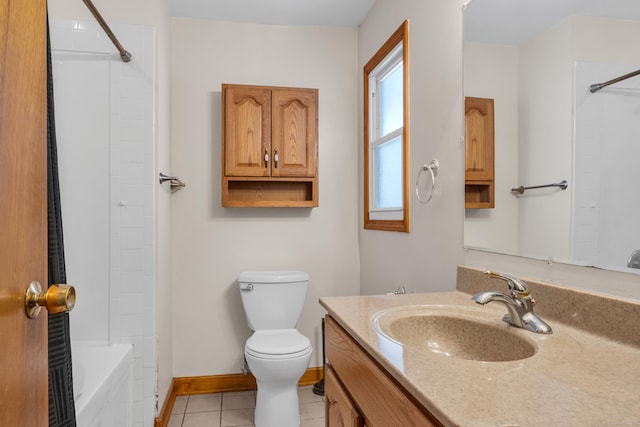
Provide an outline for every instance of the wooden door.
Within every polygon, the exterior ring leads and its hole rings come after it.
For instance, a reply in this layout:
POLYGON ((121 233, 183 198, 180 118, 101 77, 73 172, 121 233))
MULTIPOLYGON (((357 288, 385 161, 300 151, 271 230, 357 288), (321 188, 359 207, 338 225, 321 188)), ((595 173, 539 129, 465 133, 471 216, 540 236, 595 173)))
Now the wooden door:
POLYGON ((317 168, 318 126, 318 89, 289 89, 279 88, 272 91, 272 140, 271 145, 273 162, 271 174, 275 177, 315 177, 317 168))
POLYGON ((467 97, 465 99, 465 180, 476 180, 485 181, 494 179, 494 103, 493 99, 467 97))
POLYGON ((271 91, 267 88, 253 86, 231 85, 223 85, 222 91, 224 112, 223 117, 223 156, 224 176, 246 176, 263 177, 270 176, 270 168, 271 108, 271 91))
POLYGON ((3 342, 0 354, 0 426, 48 426, 48 389, 47 318, 46 311, 33 321, 25 315, 25 292, 30 282, 36 280, 46 288, 48 279, 47 266, 47 209, 46 32, 46 0, 0 0, 0 183, 0 297, 0 336, 3 342))

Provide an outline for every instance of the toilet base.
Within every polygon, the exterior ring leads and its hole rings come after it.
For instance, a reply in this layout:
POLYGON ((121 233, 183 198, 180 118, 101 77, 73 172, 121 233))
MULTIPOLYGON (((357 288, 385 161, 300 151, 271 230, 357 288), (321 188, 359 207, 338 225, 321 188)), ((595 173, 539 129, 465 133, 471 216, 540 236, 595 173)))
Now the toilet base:
POLYGON ((294 330, 283 330, 281 331, 258 331, 248 340, 245 346, 245 357, 248 365, 256 380, 257 385, 256 404, 254 421, 255 427, 300 427, 300 421, 297 383, 303 375, 310 362, 312 351, 309 340, 294 330), (292 352, 286 354, 256 353, 255 344, 261 344, 268 349, 264 342, 260 343, 260 339, 265 341, 264 337, 276 338, 276 342, 284 346, 292 352), (288 348, 283 337, 289 339, 294 338, 293 343, 302 344, 301 348, 288 348), (250 343, 255 346, 252 350, 249 346, 250 343))
POLYGON ((262 384, 257 380, 257 386, 255 417, 254 422, 256 427, 300 427, 300 421, 297 384, 289 385, 272 385, 262 384))

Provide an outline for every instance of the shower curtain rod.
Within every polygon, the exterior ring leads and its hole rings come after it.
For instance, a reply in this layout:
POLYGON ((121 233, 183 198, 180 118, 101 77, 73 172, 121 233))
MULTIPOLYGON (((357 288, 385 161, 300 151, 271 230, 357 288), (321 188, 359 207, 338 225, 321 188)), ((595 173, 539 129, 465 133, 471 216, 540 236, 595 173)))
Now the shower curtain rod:
POLYGON ((125 50, 116 37, 108 25, 92 2, 91 0, 83 0, 83 1, 89 10, 103 29, 107 35, 119 52, 121 58, 123 62, 129 62, 133 56, 129 52, 125 50))
POLYGON ((618 82, 622 81, 640 74, 640 70, 636 70, 636 71, 629 73, 614 79, 608 81, 603 83, 593 84, 589 87, 590 93, 594 93, 605 87, 618 82))

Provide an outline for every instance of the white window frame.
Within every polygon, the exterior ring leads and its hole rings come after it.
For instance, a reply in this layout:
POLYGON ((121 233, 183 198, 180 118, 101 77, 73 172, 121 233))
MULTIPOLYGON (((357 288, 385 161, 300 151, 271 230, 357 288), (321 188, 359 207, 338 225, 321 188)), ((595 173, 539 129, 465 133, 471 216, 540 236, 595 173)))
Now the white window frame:
MULTIPOLYGON (((382 108, 380 100, 381 85, 383 80, 399 67, 403 67, 403 44, 401 40, 369 74, 369 152, 369 216, 370 220, 404 220, 404 200, 400 206, 385 208, 378 207, 378 196, 377 151, 379 147, 399 137, 403 138, 404 132, 404 125, 385 135, 381 135, 381 122, 382 108)), ((404 145, 401 138, 401 157, 404 158, 404 145)), ((400 167, 402 176, 404 176, 404 166, 402 161, 400 167)))

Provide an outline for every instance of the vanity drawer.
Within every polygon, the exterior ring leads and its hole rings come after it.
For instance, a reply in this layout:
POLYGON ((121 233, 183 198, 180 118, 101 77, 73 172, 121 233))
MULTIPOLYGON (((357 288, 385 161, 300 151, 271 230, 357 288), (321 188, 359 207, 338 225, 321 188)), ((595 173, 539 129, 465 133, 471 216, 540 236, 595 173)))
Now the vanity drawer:
POLYGON ((443 426, 440 422, 420 404, 394 379, 374 360, 365 351, 331 316, 326 316, 325 323, 325 350, 328 363, 340 380, 349 396, 364 418, 366 426, 371 427, 409 426, 422 427, 430 427, 443 426))

